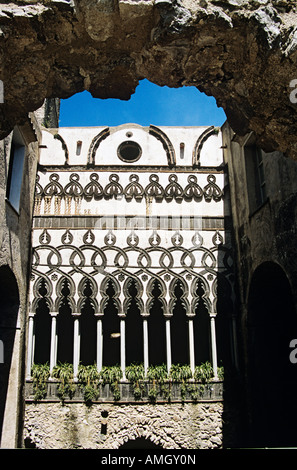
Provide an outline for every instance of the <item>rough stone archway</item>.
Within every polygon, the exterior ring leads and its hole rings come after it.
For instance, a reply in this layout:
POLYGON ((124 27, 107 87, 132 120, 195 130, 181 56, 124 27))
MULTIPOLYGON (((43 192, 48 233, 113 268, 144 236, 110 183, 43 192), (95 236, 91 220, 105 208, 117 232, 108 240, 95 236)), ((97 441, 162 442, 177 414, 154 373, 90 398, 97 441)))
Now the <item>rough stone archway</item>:
POLYGON ((171 87, 194 86, 217 99, 218 105, 222 106, 232 127, 238 134, 243 135, 249 130, 255 131, 260 145, 266 150, 279 150, 297 159, 297 105, 290 101, 292 79, 297 79, 297 10, 296 2, 291 0, 104 0, 93 2, 87 0, 16 0, 0 4, 0 84, 4 86, 4 103, 0 103, 1 138, 5 136, 17 122, 22 122, 27 112, 35 110, 41 106, 45 97, 66 98, 87 88, 95 97, 104 98, 113 97, 128 99, 134 91, 140 79, 146 78, 159 85, 166 85, 171 87))
POLYGON ((248 332, 248 354, 249 358, 248 371, 248 387, 250 403, 249 430, 250 434, 249 438, 251 446, 267 447, 295 446, 296 442, 295 426, 297 414, 297 410, 295 393, 296 387, 296 370, 289 357, 291 340, 297 336, 297 318, 291 286, 288 277, 281 266, 272 262, 266 262, 257 267, 252 277, 249 290, 247 326, 248 332))

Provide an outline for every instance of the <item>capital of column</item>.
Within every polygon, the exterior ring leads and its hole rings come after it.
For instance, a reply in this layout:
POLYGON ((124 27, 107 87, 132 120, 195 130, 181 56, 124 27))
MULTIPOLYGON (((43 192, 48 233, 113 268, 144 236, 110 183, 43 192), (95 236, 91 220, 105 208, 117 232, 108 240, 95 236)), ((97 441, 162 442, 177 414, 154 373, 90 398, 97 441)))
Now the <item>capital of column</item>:
POLYGON ((98 313, 94 313, 94 316, 99 319, 101 319, 104 315, 104 313, 96 312, 98 313))
POLYGON ((51 317, 54 317, 58 316, 59 312, 51 312, 49 313, 51 317))

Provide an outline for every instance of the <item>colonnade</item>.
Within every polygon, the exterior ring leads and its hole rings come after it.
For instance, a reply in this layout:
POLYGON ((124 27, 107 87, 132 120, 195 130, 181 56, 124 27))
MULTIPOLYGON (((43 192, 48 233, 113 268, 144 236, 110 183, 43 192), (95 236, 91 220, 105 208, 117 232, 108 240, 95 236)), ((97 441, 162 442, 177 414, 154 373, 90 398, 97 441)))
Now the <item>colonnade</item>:
MULTIPOLYGON (((80 360, 80 347, 81 343, 80 326, 81 313, 72 313, 74 321, 73 324, 73 359, 74 377, 77 377, 80 360)), ((96 320, 96 362, 98 371, 101 371, 104 364, 103 349, 103 317, 109 313, 94 313, 96 320)), ((57 363, 58 340, 57 327, 57 320, 58 312, 51 312, 51 332, 49 361, 50 365, 50 372, 52 372, 57 363)), ((27 379, 31 377, 31 369, 34 362, 35 339, 34 326, 34 322, 35 312, 29 313, 28 344, 27 379)), ((192 373, 194 373, 195 367, 195 347, 200 346, 195 344, 194 324, 193 321, 195 314, 187 314, 186 318, 188 325, 188 336, 189 360, 192 373)), ((125 380, 126 360, 126 315, 123 313, 118 314, 120 321, 120 364, 123 374, 123 380, 125 380)), ((142 321, 143 343, 143 360, 145 372, 146 373, 150 364, 149 357, 149 328, 148 321, 150 313, 141 313, 142 321)), ((214 312, 209 315, 210 321, 210 326, 211 358, 215 378, 217 378, 218 363, 217 358, 216 331, 215 323, 216 315, 214 312)), ((171 323, 172 314, 165 315, 166 349, 166 358, 168 373, 171 367, 172 363, 171 344, 172 346, 171 323)))

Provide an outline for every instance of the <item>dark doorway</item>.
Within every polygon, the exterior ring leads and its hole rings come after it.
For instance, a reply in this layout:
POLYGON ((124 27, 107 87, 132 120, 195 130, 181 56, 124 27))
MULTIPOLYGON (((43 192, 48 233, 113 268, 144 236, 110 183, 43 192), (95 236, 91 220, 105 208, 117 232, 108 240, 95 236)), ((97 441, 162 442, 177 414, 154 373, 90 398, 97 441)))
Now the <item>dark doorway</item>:
POLYGON ((291 340, 297 337, 297 319, 290 284, 283 270, 277 265, 273 263, 266 263, 257 268, 253 276, 250 287, 248 303, 248 376, 250 413, 249 418, 250 443, 254 446, 261 447, 274 447, 293 446, 297 445, 296 431, 297 411, 296 390, 297 384, 297 366, 289 361, 289 345, 291 340))
POLYGON ((155 444, 148 439, 142 438, 136 438, 138 439, 128 441, 119 448, 122 449, 162 449, 162 446, 155 444))
POLYGON ((0 440, 1 438, 5 406, 7 398, 8 384, 12 359, 14 346, 19 306, 20 305, 18 288, 15 276, 8 266, 0 266, 0 339, 2 347, 1 349, 0 372, 0 440))

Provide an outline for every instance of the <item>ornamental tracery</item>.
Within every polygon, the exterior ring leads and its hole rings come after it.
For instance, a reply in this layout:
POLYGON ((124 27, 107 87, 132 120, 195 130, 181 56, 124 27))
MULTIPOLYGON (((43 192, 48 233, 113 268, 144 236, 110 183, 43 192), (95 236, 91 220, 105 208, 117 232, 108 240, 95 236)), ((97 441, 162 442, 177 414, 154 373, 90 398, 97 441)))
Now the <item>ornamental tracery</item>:
MULTIPOLYGON (((88 164, 82 168, 66 166, 39 171, 36 184, 32 263, 32 281, 30 295, 30 318, 34 318, 39 304, 45 302, 52 322, 51 329, 52 335, 50 360, 52 369, 59 357, 69 357, 71 349, 75 374, 80 362, 96 361, 98 369, 105 365, 120 364, 125 378, 125 366, 135 360, 142 361, 146 371, 150 364, 166 363, 169 370, 173 358, 188 362, 193 370, 200 357, 208 357, 217 368, 217 355, 215 337, 215 319, 224 306, 218 298, 224 292, 228 298, 228 322, 233 313, 233 272, 231 245, 225 223, 224 207, 228 204, 224 192, 225 177, 223 167, 195 171, 193 167, 199 165, 203 144, 217 131, 213 128, 206 129, 196 141, 189 168, 174 168, 178 156, 172 142, 161 129, 150 126, 149 133, 161 142, 169 163, 165 172, 154 167, 134 167, 130 171, 120 166, 105 169, 98 166, 98 154, 117 133, 108 127, 102 130, 92 139, 88 153, 88 164), (72 333, 66 348, 62 348, 57 337, 71 327, 72 333), (88 337, 92 338, 88 349, 88 337)), ((28 356, 30 366, 34 357, 33 345, 28 356)), ((125 143, 132 136, 134 132, 125 132, 125 143)), ((144 150, 139 160, 144 165, 146 154, 144 150)), ((115 141, 112 148, 119 148, 119 142, 115 141)))

